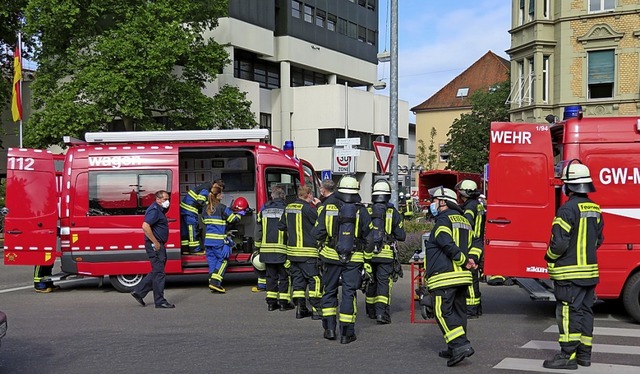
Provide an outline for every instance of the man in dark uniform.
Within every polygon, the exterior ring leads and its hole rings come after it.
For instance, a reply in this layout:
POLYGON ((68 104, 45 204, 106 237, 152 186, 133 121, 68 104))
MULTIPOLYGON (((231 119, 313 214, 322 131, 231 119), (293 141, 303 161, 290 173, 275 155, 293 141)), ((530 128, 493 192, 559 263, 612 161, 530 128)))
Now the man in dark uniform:
POLYGON ((603 222, 600 206, 589 199, 587 193, 596 192, 588 168, 577 160, 571 160, 562 172, 561 178, 564 182, 563 191, 569 199, 558 210, 553 222, 550 243, 544 259, 548 262, 548 274, 554 282, 554 291, 556 299, 556 318, 558 326, 561 352, 552 359, 544 361, 543 367, 555 369, 577 369, 578 365, 583 366, 591 366, 592 337, 594 324, 592 307, 595 299, 595 288, 599 280, 599 272, 596 251, 603 242, 603 222))
POLYGON ((309 289, 309 299, 312 309, 314 319, 320 319, 321 301, 322 294, 320 277, 318 267, 318 252, 315 238, 311 234, 317 218, 317 210, 310 205, 314 198, 310 186, 306 185, 298 187, 298 197, 295 202, 288 204, 279 224, 279 229, 285 233, 287 246, 287 257, 291 262, 290 270, 293 286, 292 298, 296 307, 296 318, 300 319, 312 315, 307 306, 306 301, 307 285, 309 289))
MULTIPOLYGON (((459 194, 463 203, 461 207, 464 213, 464 217, 467 218, 473 229, 475 237, 479 239, 479 248, 471 247, 469 254, 472 255, 477 264, 482 264, 482 257, 484 238, 485 221, 486 217, 484 207, 478 199, 480 195, 476 182, 469 180, 461 180, 455 187, 459 194)), ((474 280, 467 292, 467 314, 468 318, 478 318, 482 313, 480 285, 480 269, 470 269, 474 280)))
POLYGON ((356 292, 361 285, 364 256, 365 241, 372 227, 370 216, 364 205, 360 204, 359 183, 354 177, 346 176, 339 181, 335 200, 330 201, 326 200, 319 214, 317 222, 313 230, 313 236, 321 243, 325 243, 320 252, 320 256, 324 264, 324 272, 322 278, 323 287, 322 306, 322 319, 325 339, 336 340, 336 332, 338 309, 338 300, 337 296, 340 278, 342 280, 342 295, 339 310, 339 320, 341 324, 341 344, 347 344, 356 340, 355 329, 356 312, 355 308, 356 300, 356 292), (351 204, 356 204, 356 213, 352 223, 355 232, 349 232, 348 235, 355 239, 349 254, 345 255, 346 251, 338 252, 337 248, 343 246, 340 242, 340 211, 346 208, 353 208, 351 204))
POLYGON ((146 275, 130 294, 143 306, 145 306, 144 298, 149 292, 153 290, 154 300, 155 307, 165 309, 175 308, 175 305, 170 303, 164 298, 165 276, 165 266, 167 259, 167 254, 165 245, 168 239, 169 233, 168 222, 165 213, 169 207, 169 195, 167 191, 162 190, 155 192, 155 203, 152 203, 147 209, 142 227, 145 237, 145 249, 150 260, 152 269, 150 273, 146 275))
POLYGON ((255 236, 256 240, 255 244, 259 251, 261 261, 266 265, 266 301, 268 305, 268 311, 274 311, 277 309, 284 311, 294 309, 291 299, 290 281, 287 266, 291 264, 287 259, 287 255, 286 246, 284 240, 284 233, 278 230, 278 226, 281 218, 284 213, 286 206, 284 199, 286 194, 281 186, 273 186, 271 189, 271 198, 262 208, 257 216, 256 234, 255 236))
POLYGON ((466 290, 472 283, 472 275, 469 270, 478 267, 473 258, 468 255, 474 239, 474 234, 471 226, 467 219, 462 215, 462 210, 457 204, 457 196, 453 190, 441 187, 437 187, 428 191, 433 200, 430 206, 431 214, 437 219, 426 244, 425 259, 427 286, 432 295, 436 320, 443 334, 444 339, 447 344, 447 350, 441 351, 438 356, 448 359, 447 366, 454 366, 466 358, 473 355, 474 351, 466 335, 467 322, 466 305, 466 290))
POLYGON ((368 317, 376 320, 378 324, 387 324, 391 323, 390 313, 391 295, 394 278, 394 262, 396 258, 395 245, 397 241, 405 241, 406 235, 403 224, 403 217, 389 201, 391 196, 391 190, 388 182, 382 180, 374 183, 372 194, 373 205, 368 210, 371 216, 374 227, 371 234, 380 233, 380 237, 372 237, 374 248, 372 252, 365 252, 365 258, 370 261, 372 267, 373 283, 366 289, 366 309, 368 317))

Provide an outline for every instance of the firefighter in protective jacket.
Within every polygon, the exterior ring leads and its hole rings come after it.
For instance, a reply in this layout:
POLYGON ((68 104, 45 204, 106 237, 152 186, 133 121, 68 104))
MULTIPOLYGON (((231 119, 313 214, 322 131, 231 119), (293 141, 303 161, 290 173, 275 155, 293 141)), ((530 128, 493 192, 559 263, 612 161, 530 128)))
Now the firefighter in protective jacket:
POLYGON ((426 284, 433 300, 435 316, 447 344, 447 349, 440 352, 439 356, 448 359, 447 366, 454 366, 466 358, 473 355, 474 351, 466 335, 467 322, 466 307, 466 290, 472 283, 472 275, 469 270, 478 267, 474 260, 468 255, 475 239, 471 225, 462 214, 462 210, 457 204, 456 194, 453 190, 442 187, 437 187, 428 191, 433 199, 430 208, 431 214, 437 219, 425 247, 426 284))
MULTIPOLYGON (((461 207, 464 213, 464 217, 468 220, 472 227, 476 238, 478 238, 479 246, 471 248, 469 253, 477 264, 482 264, 482 255, 484 239, 484 233, 486 216, 484 207, 478 199, 481 193, 478 189, 476 182, 469 180, 461 180, 455 187, 459 194, 463 203, 461 207)), ((467 292, 467 314, 468 318, 476 318, 482 315, 482 311, 480 285, 480 274, 480 269, 470 269, 474 280, 467 292)))
POLYGON ((199 215, 204 206, 208 203, 209 194, 214 186, 218 186, 222 191, 224 188, 223 180, 218 180, 203 183, 192 189, 191 188, 180 203, 181 231, 181 245, 183 254, 204 254, 204 250, 200 247, 199 224, 199 215))
POLYGON ((322 308, 322 320, 324 331, 324 339, 335 340, 337 322, 338 318, 341 326, 341 344, 347 344, 356 340, 355 328, 356 314, 356 292, 362 283, 363 269, 370 275, 371 271, 371 264, 365 264, 364 253, 366 246, 366 240, 372 227, 370 216, 365 207, 360 203, 359 184, 355 177, 345 176, 339 182, 335 200, 327 200, 319 214, 316 225, 313 230, 313 234, 317 241, 324 244, 319 255, 324 264, 324 270, 322 280, 323 285, 322 308), (342 281, 342 295, 338 312, 338 300, 337 296, 340 278, 342 281))
POLYGON ((284 200, 285 194, 283 187, 273 185, 271 189, 271 199, 265 204, 257 215, 256 238, 255 246, 259 249, 260 255, 260 259, 265 263, 266 269, 266 300, 269 312, 278 309, 282 311, 294 309, 294 307, 291 303, 291 298, 290 279, 288 271, 290 263, 287 259, 286 245, 284 241, 285 235, 278 227, 281 218, 284 213, 286 205, 284 200))
POLYGON ((290 271, 293 291, 292 296, 296 311, 296 318, 300 319, 313 315, 308 309, 306 301, 307 295, 307 285, 309 289, 309 300, 312 307, 314 319, 320 319, 321 301, 322 292, 318 264, 319 257, 316 240, 311 234, 317 218, 317 210, 310 205, 314 198, 310 185, 299 186, 296 201, 287 205, 279 224, 279 229, 285 233, 287 247, 287 257, 291 263, 290 271))
POLYGON ((370 241, 374 246, 373 252, 365 252, 365 257, 371 261, 373 284, 369 285, 366 292, 366 309, 368 317, 376 320, 378 324, 387 324, 391 323, 390 313, 391 293, 395 276, 394 263, 397 263, 396 242, 405 240, 406 234, 403 224, 403 217, 389 201, 391 196, 391 190, 388 182, 382 180, 375 183, 373 187, 372 198, 373 205, 367 209, 371 215, 373 226, 370 241))
POLYGON ((553 359, 545 360, 543 364, 544 368, 563 369, 577 369, 578 365, 583 366, 590 366, 591 362, 592 338, 594 325, 592 308, 595 298, 595 288, 599 281, 599 272, 596 251, 603 242, 603 221, 600 206, 589 199, 587 194, 595 191, 588 167, 575 160, 571 160, 562 172, 561 178, 564 182, 563 191, 569 199, 558 210, 553 222, 550 243, 544 259, 548 262, 548 274, 554 282, 554 291, 556 299, 556 318, 560 335, 559 339, 561 350, 553 359))

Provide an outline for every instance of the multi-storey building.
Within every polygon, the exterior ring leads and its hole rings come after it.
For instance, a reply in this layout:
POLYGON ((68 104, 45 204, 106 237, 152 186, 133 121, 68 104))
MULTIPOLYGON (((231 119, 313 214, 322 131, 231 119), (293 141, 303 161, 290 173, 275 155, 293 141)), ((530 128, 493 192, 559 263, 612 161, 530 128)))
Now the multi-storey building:
MULTIPOLYGON (((247 93, 247 98, 253 102, 252 110, 259 115, 260 126, 270 129, 272 144, 282 146, 286 140, 294 140, 297 155, 312 162, 317 169, 333 170, 337 160, 332 151, 336 138, 343 138, 348 128, 348 138, 360 138, 360 154, 351 166, 361 184, 363 197, 368 200, 377 164, 372 145, 379 135, 389 135, 389 97, 375 94, 373 86, 377 81, 378 25, 379 0, 230 0, 229 5, 229 18, 220 19, 220 26, 210 33, 218 43, 228 44, 227 49, 233 62, 218 77, 217 81, 208 88, 214 93, 223 84, 236 85, 247 93)), ((398 112, 399 165, 408 165, 408 103, 400 100, 398 112)))
POLYGON ((640 1, 630 0, 512 0, 512 47, 507 51, 511 59, 511 74, 510 115, 512 121, 543 122, 550 113, 562 119, 563 106, 581 105, 586 116, 597 116, 638 115, 640 109, 640 1))

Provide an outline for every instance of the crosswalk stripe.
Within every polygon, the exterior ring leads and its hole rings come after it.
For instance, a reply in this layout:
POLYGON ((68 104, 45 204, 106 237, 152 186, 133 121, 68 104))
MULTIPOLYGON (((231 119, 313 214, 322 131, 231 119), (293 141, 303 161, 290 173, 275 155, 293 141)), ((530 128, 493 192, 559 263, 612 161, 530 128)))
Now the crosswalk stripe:
MULTIPOLYGON (((622 328, 595 327, 593 333, 594 337, 599 335, 627 337, 631 337, 640 338, 640 329, 622 328)), ((558 333, 558 329, 557 325, 552 325, 543 332, 558 333)))
MULTIPOLYGON (((636 355, 640 355, 640 347, 636 346, 619 345, 603 344, 593 344, 592 348, 592 352, 602 353, 625 354, 636 355)), ((550 341, 543 341, 531 340, 520 348, 539 349, 550 350, 554 350, 558 351, 560 347, 558 342, 550 341)))
MULTIPOLYGON (((496 369, 515 370, 521 370, 538 372, 559 373, 567 373, 567 370, 553 369, 547 369, 543 367, 543 360, 531 359, 510 358, 506 358, 492 368, 496 369)), ((579 367, 579 373, 604 373, 606 372, 620 374, 638 374, 640 367, 636 366, 622 365, 608 364, 592 363, 591 367, 579 367)))

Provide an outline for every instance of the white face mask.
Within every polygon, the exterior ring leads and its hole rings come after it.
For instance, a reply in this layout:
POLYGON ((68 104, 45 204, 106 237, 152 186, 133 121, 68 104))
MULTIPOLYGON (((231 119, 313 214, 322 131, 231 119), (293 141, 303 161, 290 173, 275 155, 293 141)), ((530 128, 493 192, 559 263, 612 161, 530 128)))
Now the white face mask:
POLYGON ((161 205, 164 209, 168 209, 170 205, 170 201, 168 200, 164 200, 166 201, 163 201, 161 205))

